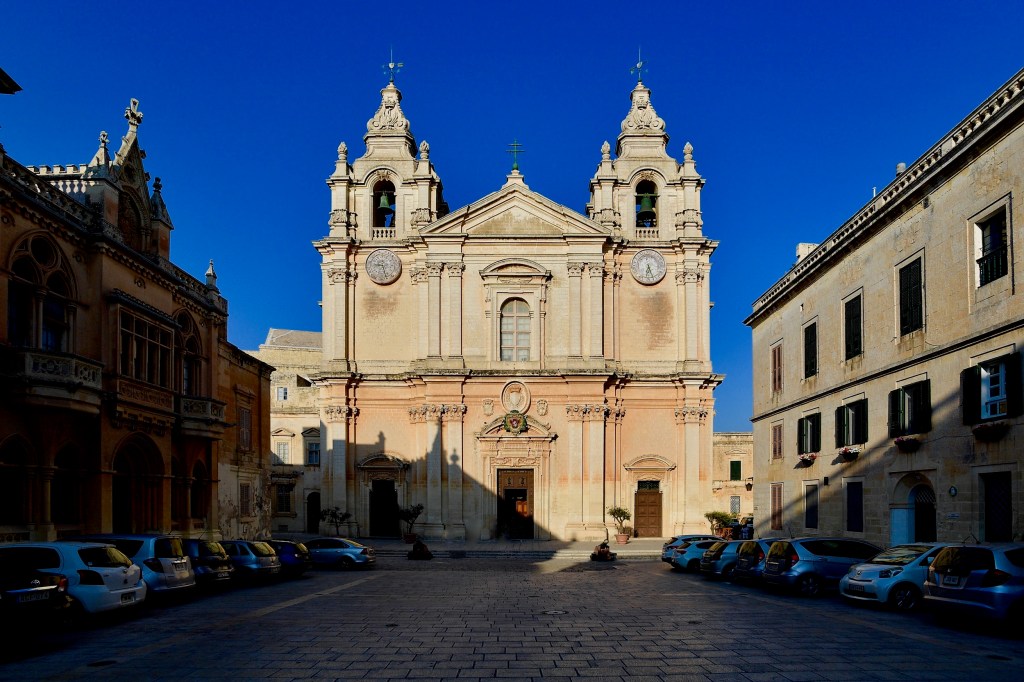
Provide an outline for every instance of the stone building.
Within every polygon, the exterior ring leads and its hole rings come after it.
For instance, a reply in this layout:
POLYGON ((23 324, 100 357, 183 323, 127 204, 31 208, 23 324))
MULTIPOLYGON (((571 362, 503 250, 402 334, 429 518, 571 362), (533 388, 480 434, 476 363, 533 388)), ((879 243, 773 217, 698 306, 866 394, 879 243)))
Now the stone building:
MULTIPOLYGON (((682 164, 668 155, 664 121, 655 113, 648 88, 638 81, 615 147, 603 145, 585 216, 532 191, 516 164, 496 191, 458 210, 449 211, 427 142, 415 142, 401 107, 401 94, 392 82, 381 91, 381 104, 367 125, 365 154, 350 163, 346 143, 340 145, 334 173, 327 179, 331 194, 330 233, 314 244, 322 258, 323 331, 319 363, 306 374, 296 371, 296 389, 317 388, 318 421, 290 426, 283 412, 272 426, 282 439, 306 440, 307 429, 320 429, 319 505, 352 513, 350 533, 372 537, 398 534, 397 507, 421 503, 426 507, 416 529, 425 536, 455 539, 522 538, 603 539, 611 523, 604 511, 613 504, 628 507, 641 537, 708 529, 703 514, 711 508, 713 392, 722 379, 711 367, 709 324, 709 259, 718 244, 703 235, 699 200, 703 183, 687 143, 682 164)), ((270 349, 273 333, 259 355, 269 359, 270 349)))
POLYGON ((116 153, 110 154, 105 131, 90 163, 61 166, 23 167, 0 148, 0 319, 0 538, 7 540, 52 539, 84 532, 174 531, 210 537, 264 534, 270 514, 261 492, 269 483, 269 367, 227 342, 227 303, 218 290, 212 262, 202 282, 168 261, 172 225, 158 178, 150 185, 137 135, 142 116, 134 99, 125 114, 129 127, 116 153))
POLYGON ((751 516, 753 512, 753 435, 749 432, 716 432, 713 441, 713 467, 711 487, 713 500, 711 510, 729 512, 740 518, 751 516))
POLYGON ((746 323, 753 329, 754 379, 755 510, 760 534, 842 534, 888 544, 919 540, 1009 540, 1023 537, 1021 351, 1024 344, 1024 301, 1017 287, 1024 274, 1019 252, 1022 242, 1024 178, 1024 70, 1006 83, 911 165, 899 164, 895 179, 816 248, 803 250, 797 263, 755 303, 746 323))

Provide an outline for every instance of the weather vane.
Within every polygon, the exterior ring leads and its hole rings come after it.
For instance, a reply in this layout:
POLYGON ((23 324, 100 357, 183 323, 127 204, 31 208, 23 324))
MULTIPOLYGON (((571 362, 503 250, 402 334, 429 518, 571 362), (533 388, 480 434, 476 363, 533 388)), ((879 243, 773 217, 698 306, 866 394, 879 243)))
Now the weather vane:
POLYGON ((390 48, 389 53, 389 62, 382 67, 383 71, 389 75, 389 83, 393 84, 395 76, 401 69, 404 65, 403 63, 394 61, 393 52, 393 48, 390 48))
POLYGON ((512 171, 519 171, 518 160, 518 155, 525 152, 518 140, 514 139, 513 143, 510 143, 507 152, 511 154, 513 158, 513 162, 512 171))
POLYGON ((638 60, 635 66, 630 69, 630 73, 637 73, 637 82, 640 83, 642 82, 642 73, 648 71, 644 67, 644 62, 641 57, 641 51, 638 46, 638 60))

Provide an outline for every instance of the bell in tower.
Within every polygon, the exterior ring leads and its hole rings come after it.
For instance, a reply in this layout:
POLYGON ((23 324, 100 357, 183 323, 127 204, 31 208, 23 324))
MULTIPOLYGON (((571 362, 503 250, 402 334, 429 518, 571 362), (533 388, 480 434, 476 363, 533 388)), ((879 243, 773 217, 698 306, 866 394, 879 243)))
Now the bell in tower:
POLYGON ((375 185, 373 194, 374 216, 373 226, 376 228, 393 228, 395 211, 394 206, 392 202, 395 196, 395 190, 393 184, 387 181, 381 181, 375 185))

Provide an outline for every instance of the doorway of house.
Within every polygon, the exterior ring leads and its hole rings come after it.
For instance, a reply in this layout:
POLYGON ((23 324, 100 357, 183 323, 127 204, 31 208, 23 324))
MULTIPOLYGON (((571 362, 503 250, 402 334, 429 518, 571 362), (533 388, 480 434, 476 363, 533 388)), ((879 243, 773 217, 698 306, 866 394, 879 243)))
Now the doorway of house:
POLYGON ((533 470, 503 469, 498 471, 498 498, 497 503, 498 535, 506 534, 511 539, 532 539, 534 535, 533 513, 534 483, 533 470))
POLYGON ((935 494, 930 486, 922 484, 913 488, 910 494, 911 502, 913 507, 914 541, 919 542, 936 542, 936 523, 935 494))
POLYGON ((662 493, 660 489, 660 481, 638 481, 638 487, 635 494, 634 507, 635 513, 634 526, 636 537, 662 537, 662 493))
POLYGON ((376 537, 399 537, 400 533, 398 514, 398 503, 396 485, 395 480, 372 480, 370 495, 370 535, 376 537))
POLYGON ((311 492, 308 496, 306 502, 306 532, 314 534, 319 534, 321 507, 320 492, 311 492))

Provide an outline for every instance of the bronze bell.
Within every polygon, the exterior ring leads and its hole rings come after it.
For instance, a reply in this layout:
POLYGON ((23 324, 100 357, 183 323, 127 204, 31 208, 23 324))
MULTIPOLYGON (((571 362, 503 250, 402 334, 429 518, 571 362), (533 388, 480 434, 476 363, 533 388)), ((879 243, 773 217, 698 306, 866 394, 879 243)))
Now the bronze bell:
POLYGON ((389 213, 393 213, 393 208, 388 199, 387 192, 382 192, 380 201, 378 209, 389 213))
POLYGON ((652 223, 656 218, 656 214, 654 210, 654 202, 653 195, 649 194, 643 194, 641 197, 640 206, 636 216, 638 224, 652 223))

